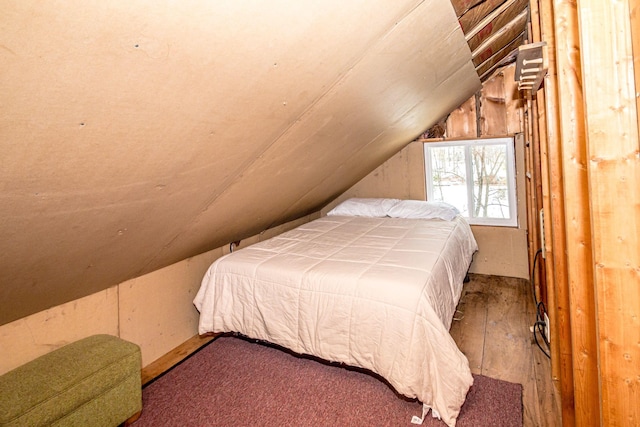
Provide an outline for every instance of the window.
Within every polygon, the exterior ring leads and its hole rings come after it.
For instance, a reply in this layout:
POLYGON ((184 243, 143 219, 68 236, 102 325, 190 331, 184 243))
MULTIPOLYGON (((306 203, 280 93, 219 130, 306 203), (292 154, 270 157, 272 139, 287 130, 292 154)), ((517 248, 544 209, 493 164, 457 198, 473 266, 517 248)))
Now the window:
POLYGON ((443 201, 456 206, 471 224, 506 226, 517 226, 515 168, 513 138, 501 138, 497 139, 484 139, 424 144, 426 174, 427 200, 443 201))

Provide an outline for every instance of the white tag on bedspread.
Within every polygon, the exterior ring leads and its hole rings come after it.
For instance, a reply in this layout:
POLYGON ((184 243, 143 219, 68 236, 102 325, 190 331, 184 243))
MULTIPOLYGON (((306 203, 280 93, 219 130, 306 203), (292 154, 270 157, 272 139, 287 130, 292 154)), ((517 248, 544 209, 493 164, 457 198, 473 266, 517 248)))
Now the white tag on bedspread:
POLYGON ((422 416, 421 417, 415 416, 412 417, 411 422, 413 424, 421 425, 423 422, 430 409, 430 407, 425 404, 423 404, 422 416))

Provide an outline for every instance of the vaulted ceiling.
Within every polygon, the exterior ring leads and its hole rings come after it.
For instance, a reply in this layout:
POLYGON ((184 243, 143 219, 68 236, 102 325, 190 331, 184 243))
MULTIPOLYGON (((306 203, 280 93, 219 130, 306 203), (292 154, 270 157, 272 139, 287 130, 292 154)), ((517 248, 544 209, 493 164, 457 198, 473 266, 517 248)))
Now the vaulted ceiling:
POLYGON ((182 2, 142 0, 117 1, 75 0, 62 3, 22 0, 5 3, 0 19, 0 93, 0 271, 0 324, 92 293, 319 209, 406 145, 410 141, 477 91, 483 79, 523 40, 525 1, 463 1, 379 0, 305 2, 275 1, 270 2, 193 0, 182 2), (507 4, 493 20, 490 12, 507 4))

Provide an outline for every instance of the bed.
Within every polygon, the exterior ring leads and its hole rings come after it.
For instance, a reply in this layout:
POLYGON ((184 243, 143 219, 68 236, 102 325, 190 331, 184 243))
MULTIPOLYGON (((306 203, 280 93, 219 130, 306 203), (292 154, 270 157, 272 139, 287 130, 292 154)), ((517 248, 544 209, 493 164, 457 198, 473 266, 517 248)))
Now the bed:
POLYGON ((215 332, 236 332, 251 338, 268 341, 299 353, 370 370, 385 378, 398 393, 423 402, 423 417, 414 417, 412 422, 421 423, 429 410, 448 425, 453 427, 473 379, 465 356, 460 352, 448 331, 462 290, 463 282, 477 246, 468 224, 452 206, 444 206, 445 214, 433 214, 434 207, 443 208, 442 204, 391 199, 350 199, 334 209, 327 215, 270 239, 236 251, 216 260, 206 272, 194 303, 200 313, 199 334, 215 332))

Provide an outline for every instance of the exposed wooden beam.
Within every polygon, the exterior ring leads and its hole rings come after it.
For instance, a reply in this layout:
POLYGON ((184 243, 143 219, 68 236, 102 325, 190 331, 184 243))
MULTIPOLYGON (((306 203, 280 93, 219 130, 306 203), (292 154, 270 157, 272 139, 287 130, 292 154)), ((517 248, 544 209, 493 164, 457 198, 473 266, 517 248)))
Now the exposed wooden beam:
POLYGON ((465 35, 465 39, 468 41, 485 27, 508 8, 516 2, 516 0, 508 0, 500 6, 490 13, 475 26, 465 35))
POLYGON ((563 174, 563 149, 561 135, 561 112, 566 115, 569 108, 563 108, 560 104, 558 66, 556 60, 556 19, 553 0, 538 0, 539 8, 541 39, 547 42, 548 70, 544 85, 547 143, 545 161, 547 176, 549 198, 545 211, 545 233, 548 265, 553 267, 547 270, 547 279, 550 286, 549 296, 553 301, 548 307, 551 326, 552 379, 558 384, 562 414, 562 426, 569 427, 576 427, 572 338, 571 334, 570 295, 568 272, 568 259, 566 255, 567 240, 565 222, 565 178, 563 174))
POLYGON ((528 14, 528 9, 525 9, 506 25, 495 32, 492 36, 488 38, 475 49, 473 50, 472 54, 472 58, 474 58, 484 51, 488 47, 492 44, 501 36, 508 31, 512 31, 515 27, 519 27, 528 14))
POLYGON ((640 133, 640 2, 632 2, 630 15, 631 19, 631 27, 634 63, 635 76, 636 98, 636 102, 637 106, 636 109, 638 116, 639 135, 640 133))
MULTIPOLYGON (((547 41, 548 74, 545 78, 544 90, 539 90, 537 94, 538 101, 537 105, 540 134, 541 175, 542 187, 542 201, 544 213, 544 247, 546 274, 547 295, 548 303, 546 307, 549 318, 549 324, 551 348, 550 352, 551 356, 552 378, 556 384, 560 386, 561 370, 561 346, 563 345, 570 350, 570 329, 562 333, 566 338, 565 342, 560 341, 560 326, 564 323, 559 320, 563 312, 568 314, 568 296, 565 310, 561 305, 564 298, 559 298, 558 288, 563 287, 568 292, 567 280, 556 279, 556 274, 565 267, 563 251, 556 256, 556 252, 553 234, 553 212, 563 208, 553 207, 555 198, 558 205, 556 194, 562 194, 558 189, 562 184, 557 176, 552 176, 554 165, 559 165, 558 160, 551 158, 550 153, 558 150, 559 143, 556 100, 557 96, 555 62, 555 46, 553 32, 553 20, 550 1, 533 1, 531 10, 532 20, 540 23, 534 27, 534 41, 547 41)), ((573 381, 571 377, 567 382, 573 389, 573 381)), ((561 166, 554 166, 560 171, 561 166)), ((565 241, 563 236, 560 242, 565 241)), ((573 399, 570 406, 573 407, 573 399)))
POLYGON ((517 51, 517 47, 521 44, 525 33, 523 32, 508 44, 479 65, 475 68, 482 82, 488 76, 493 73, 496 69, 509 63, 509 61, 504 59, 513 54, 515 59, 515 52, 517 51), (491 63, 492 61, 496 61, 484 71, 480 72, 486 65, 491 63), (499 57, 499 61, 495 59, 499 57))
POLYGON ((633 42, 631 25, 630 0, 613 2, 597 0, 582 0, 578 5, 583 75, 587 145, 586 155, 591 203, 583 209, 591 213, 593 277, 582 286, 594 283, 589 288, 595 289, 598 349, 598 367, 600 375, 601 414, 600 421, 602 426, 640 425, 640 297, 640 165, 637 106, 637 89, 634 80, 633 42))

